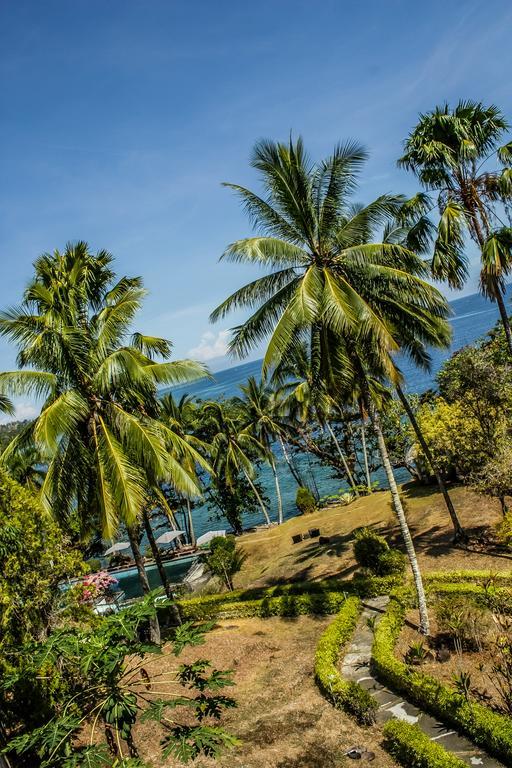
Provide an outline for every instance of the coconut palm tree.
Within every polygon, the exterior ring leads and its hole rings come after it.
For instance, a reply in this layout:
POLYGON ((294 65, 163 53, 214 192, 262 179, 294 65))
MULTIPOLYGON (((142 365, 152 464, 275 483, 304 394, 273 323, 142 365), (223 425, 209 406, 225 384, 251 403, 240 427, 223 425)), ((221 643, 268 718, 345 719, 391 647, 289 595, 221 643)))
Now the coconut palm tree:
MULTIPOLYGON (((420 255, 425 256, 430 250, 435 228, 428 216, 430 208, 429 197, 422 192, 403 203, 395 217, 386 224, 384 231, 384 241, 390 243, 398 243, 420 255)), ((395 380, 394 384, 397 395, 402 404, 419 443, 435 477, 439 489, 442 495, 454 529, 454 542, 461 541, 466 538, 464 531, 441 473, 438 469, 425 437, 422 432, 413 410, 399 380, 395 380)), ((426 370, 430 370, 430 356, 423 357, 421 344, 415 363, 426 370)), ((402 328, 400 334, 402 339, 410 332, 407 323, 402 328)), ((362 435, 364 442, 364 417, 362 435)), ((413 338, 410 342, 411 348, 414 343, 413 338)))
MULTIPOLYGON (((175 432, 192 447, 203 455, 207 453, 207 445, 194 435, 194 429, 197 418, 197 408, 191 396, 186 394, 181 397, 179 401, 175 400, 170 391, 159 400, 159 418, 167 427, 175 432)), ((195 547, 196 539, 192 511, 192 506, 190 496, 180 497, 186 506, 187 520, 190 542, 195 547)), ((191 456, 186 469, 191 476, 196 476, 196 465, 194 460, 191 456)))
POLYGON ((501 219, 501 210, 507 211, 512 200, 512 141, 502 145, 504 134, 510 127, 498 107, 470 101, 460 101, 453 110, 446 104, 422 115, 405 142, 405 152, 398 162, 400 166, 413 171, 427 191, 435 193, 440 216, 431 264, 434 277, 448 281, 452 288, 462 288, 468 276, 468 259, 464 248, 467 234, 477 245, 481 255, 480 287, 483 294, 490 299, 497 302, 509 349, 512 355, 512 332, 504 301, 505 279, 512 270, 512 228, 501 219))
POLYGON ((325 389, 323 382, 315 378, 310 358, 310 351, 305 343, 300 343, 295 346, 281 363, 273 370, 272 381, 286 396, 281 407, 287 409, 294 419, 305 424, 316 422, 322 430, 326 429, 334 444, 349 483, 355 495, 359 497, 359 491, 346 457, 332 427, 331 420, 338 418, 341 414, 339 406, 329 395, 325 389))
POLYGON ((242 473, 256 498, 266 523, 270 525, 271 521, 265 504, 254 482, 255 473, 254 460, 259 458, 266 461, 267 457, 265 446, 249 431, 243 428, 241 423, 226 412, 221 403, 212 401, 204 404, 202 411, 203 416, 213 428, 214 434, 211 441, 212 465, 214 473, 225 478, 227 487, 232 487, 236 482, 238 473, 242 473))
MULTIPOLYGON (((373 241, 375 233, 399 211, 404 199, 385 195, 363 207, 350 203, 358 172, 366 157, 365 150, 354 144, 337 147, 331 157, 316 166, 309 159, 300 140, 286 144, 263 141, 256 144, 251 165, 261 173, 264 194, 260 196, 243 187, 232 185, 261 234, 232 243, 223 255, 227 260, 255 264, 267 269, 268 273, 235 292, 212 313, 211 320, 218 320, 235 308, 256 308, 244 324, 235 328, 230 344, 231 351, 242 356, 268 336, 269 340, 263 363, 264 372, 279 364, 300 339, 307 338, 323 370, 321 380, 332 382, 334 374, 340 379, 338 389, 353 388, 354 371, 331 365, 340 341, 353 343, 355 349, 368 350, 378 359, 379 376, 395 381, 399 376, 392 354, 400 349, 415 359, 427 356, 423 346, 428 343, 445 344, 449 333, 447 303, 443 296, 424 280, 427 270, 421 258, 401 244, 373 241), (399 332, 406 325, 409 333, 401 339, 399 332), (318 343, 323 344, 319 354, 315 351, 318 343)), ((380 427, 379 415, 370 397, 365 395, 372 416, 393 501, 412 569, 420 608, 421 629, 428 634, 429 625, 424 589, 411 537, 380 427)))
POLYGON ((253 435, 264 448, 266 457, 272 472, 274 479, 278 509, 278 524, 283 523, 283 509, 281 492, 275 456, 273 450, 273 445, 279 438, 283 439, 286 429, 285 425, 279 414, 278 408, 279 404, 272 388, 262 380, 258 381, 253 377, 249 377, 246 384, 239 387, 243 394, 243 398, 234 398, 240 409, 243 429, 253 435))
POLYGON ((134 530, 149 490, 166 480, 186 496, 200 493, 195 477, 186 470, 192 460, 205 464, 203 457, 188 442, 158 420, 157 385, 181 383, 204 375, 204 366, 189 360, 169 362, 170 344, 166 340, 129 331, 145 294, 141 279, 123 277, 116 282, 111 266, 112 257, 103 250, 94 256, 82 242, 67 246, 65 252, 42 255, 35 263, 35 274, 20 305, 0 314, 0 333, 17 344, 19 371, 0 373, 0 390, 7 394, 31 394, 43 399, 40 415, 9 444, 1 459, 6 465, 33 446, 48 466, 41 492, 42 503, 65 525, 77 519, 83 534, 100 527, 106 539, 114 537, 121 519, 127 527, 144 590, 148 588, 134 530))

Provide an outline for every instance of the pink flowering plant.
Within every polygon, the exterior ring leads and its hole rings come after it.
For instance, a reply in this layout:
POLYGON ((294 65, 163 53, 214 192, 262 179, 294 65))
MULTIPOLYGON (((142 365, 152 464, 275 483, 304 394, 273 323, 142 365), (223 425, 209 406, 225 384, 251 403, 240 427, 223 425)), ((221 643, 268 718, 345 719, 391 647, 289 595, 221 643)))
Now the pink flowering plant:
POLYGON ((113 577, 105 571, 99 571, 88 575, 82 580, 81 587, 81 594, 79 599, 81 603, 90 603, 100 597, 112 595, 114 585, 118 585, 118 580, 113 577))

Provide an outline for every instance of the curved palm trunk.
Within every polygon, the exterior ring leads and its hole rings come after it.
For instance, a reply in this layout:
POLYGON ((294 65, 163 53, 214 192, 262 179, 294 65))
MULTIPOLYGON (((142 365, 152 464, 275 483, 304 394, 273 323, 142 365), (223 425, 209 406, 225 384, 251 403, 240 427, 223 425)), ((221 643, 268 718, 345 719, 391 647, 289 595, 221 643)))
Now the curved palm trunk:
POLYGON ((367 486, 368 492, 371 492, 371 475, 369 469, 368 457, 366 441, 365 420, 362 416, 361 433, 361 437, 363 456, 367 486))
POLYGON ((420 630, 422 634, 429 635, 430 631, 429 619, 425 593, 421 574, 412 538, 401 501, 381 426, 379 414, 374 407, 370 406, 369 411, 376 434, 383 465, 390 489, 393 505, 398 521, 413 575, 418 601, 420 620, 420 630))
MULTIPOLYGON (((138 541, 136 530, 131 526, 127 528, 128 536, 136 565, 140 583, 143 594, 149 594, 151 590, 148 579, 138 541)), ((153 643, 160 644, 161 640, 159 620, 157 616, 149 620, 150 632, 150 638, 153 643)))
POLYGON ((352 474, 340 445, 332 428, 329 421, 326 421, 325 424, 330 435, 336 447, 338 453, 341 459, 351 487, 357 497, 360 495, 355 482, 352 474))
POLYGON ((196 546, 196 539, 194 527, 193 522, 192 510, 190 500, 186 499, 187 512, 187 516, 189 532, 190 542, 192 546, 196 546))
POLYGON ((400 385, 396 383, 396 391, 401 402, 404 408, 425 456, 435 476, 439 489, 442 494, 453 525, 455 536, 455 540, 458 541, 465 539, 465 534, 443 479, 440 473, 436 468, 431 452, 428 446, 408 400, 400 385))
MULTIPOLYGON (((161 556, 159 549, 156 543, 150 520, 146 509, 144 510, 142 515, 145 530, 160 577, 160 579, 164 588, 167 598, 173 600, 173 596, 171 587, 161 556)), ((175 623, 179 625, 182 623, 180 613, 176 603, 173 603, 170 609, 175 623)))
POLYGON ((498 306, 502 323, 504 328, 507 344, 510 353, 512 356, 512 331, 504 300, 502 291, 500 287, 498 287, 496 295, 496 299, 498 306))
POLYGON ((278 437, 283 455, 289 469, 296 482, 299 487, 303 484, 302 480, 291 460, 287 451, 285 442, 280 434, 278 437))
POLYGON ((279 480, 278 474, 276 466, 274 459, 270 463, 274 478, 276 490, 276 494, 278 506, 278 525, 282 524, 283 520, 283 510, 282 499, 279 480))
POLYGON ((244 468, 243 472, 252 490, 256 497, 261 509, 267 525, 271 525, 271 521, 269 517, 267 509, 255 485, 246 470, 244 468))

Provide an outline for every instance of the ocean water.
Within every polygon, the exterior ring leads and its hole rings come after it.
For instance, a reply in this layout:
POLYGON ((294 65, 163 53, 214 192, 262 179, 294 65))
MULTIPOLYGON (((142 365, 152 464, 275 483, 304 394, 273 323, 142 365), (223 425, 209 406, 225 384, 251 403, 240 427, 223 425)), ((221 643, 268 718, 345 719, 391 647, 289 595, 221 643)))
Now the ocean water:
MULTIPOLYGON (((428 373, 417 368, 405 359, 399 361, 405 380, 405 389, 410 393, 420 393, 435 386, 435 377, 443 363, 452 352, 484 336, 496 323, 499 318, 497 306, 476 293, 450 302, 453 313, 451 320, 452 328, 452 344, 449 350, 432 350, 432 368, 428 373)), ((261 360, 256 360, 214 373, 213 380, 204 379, 172 389, 176 399, 187 393, 203 400, 229 398, 240 394, 239 388, 250 376, 261 377, 261 360)), ((342 485, 338 479, 333 479, 330 470, 307 456, 298 456, 295 461, 304 477, 318 488, 320 496, 338 491, 342 485)), ((295 500, 297 486, 278 449, 276 455, 283 502, 284 519, 297 515, 295 500)), ((229 528, 226 521, 210 520, 211 514, 204 504, 194 508, 194 524, 197 535, 224 525, 229 528)), ((276 512, 274 481, 269 469, 263 465, 260 471, 260 480, 271 503, 271 517, 275 520, 276 512)), ((243 522, 245 527, 261 523, 263 519, 259 514, 245 515, 243 522)), ((406 470, 400 470, 397 480, 404 481, 410 477, 406 470)), ((384 486, 384 479, 377 473, 376 478, 384 486)), ((507 292, 508 301, 512 294, 512 285, 507 292)))

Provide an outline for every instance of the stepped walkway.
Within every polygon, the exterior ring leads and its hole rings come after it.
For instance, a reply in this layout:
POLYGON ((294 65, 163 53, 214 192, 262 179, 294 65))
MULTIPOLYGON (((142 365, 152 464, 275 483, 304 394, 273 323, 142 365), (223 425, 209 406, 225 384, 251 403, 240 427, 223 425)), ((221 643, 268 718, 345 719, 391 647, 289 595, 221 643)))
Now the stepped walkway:
POLYGON ((387 596, 364 601, 364 608, 352 640, 342 661, 341 673, 345 679, 356 681, 373 695, 379 704, 376 721, 382 723, 392 718, 396 718, 417 724, 432 740, 439 743, 470 766, 482 766, 482 768, 503 768, 502 764, 488 755, 466 738, 449 729, 443 724, 380 684, 371 674, 370 665, 373 636, 371 629, 367 625, 367 620, 375 617, 377 623, 388 601, 387 596))

